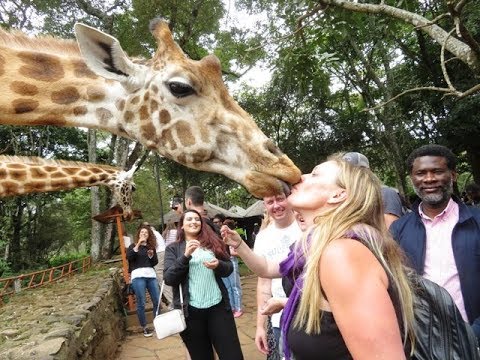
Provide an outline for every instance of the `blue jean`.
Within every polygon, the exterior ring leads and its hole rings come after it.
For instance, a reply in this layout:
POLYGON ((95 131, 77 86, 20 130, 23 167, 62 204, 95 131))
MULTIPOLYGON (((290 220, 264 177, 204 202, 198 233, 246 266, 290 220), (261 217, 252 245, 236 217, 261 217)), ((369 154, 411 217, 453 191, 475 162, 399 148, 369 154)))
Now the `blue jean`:
POLYGON ((231 256, 231 261, 233 265, 233 270, 231 274, 227 277, 222 279, 225 285, 228 292, 231 307, 233 311, 242 311, 242 291, 239 273, 238 260, 236 256, 231 256))
POLYGON ((139 278, 134 278, 132 281, 132 286, 135 294, 136 300, 136 309, 139 322, 144 329, 147 326, 145 312, 146 292, 147 289, 152 300, 154 317, 155 317, 158 306, 159 297, 160 293, 157 278, 151 278, 141 277, 139 278))

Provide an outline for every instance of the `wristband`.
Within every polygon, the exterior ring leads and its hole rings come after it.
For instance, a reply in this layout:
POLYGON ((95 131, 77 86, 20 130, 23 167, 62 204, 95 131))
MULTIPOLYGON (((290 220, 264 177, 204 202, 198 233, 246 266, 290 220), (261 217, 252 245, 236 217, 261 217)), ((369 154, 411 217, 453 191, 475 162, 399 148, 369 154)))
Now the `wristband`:
POLYGON ((243 240, 242 238, 238 245, 234 247, 234 246, 231 247, 235 250, 238 249, 243 242, 243 240))

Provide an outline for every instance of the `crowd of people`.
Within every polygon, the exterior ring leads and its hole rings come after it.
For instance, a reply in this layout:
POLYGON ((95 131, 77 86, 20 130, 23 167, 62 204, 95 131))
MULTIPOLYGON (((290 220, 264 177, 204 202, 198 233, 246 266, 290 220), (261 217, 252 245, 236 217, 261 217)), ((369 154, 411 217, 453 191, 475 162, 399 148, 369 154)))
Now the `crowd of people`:
POLYGON ((266 215, 259 230, 256 225, 254 248, 250 249, 233 221, 218 213, 212 220, 205 216, 203 190, 195 185, 185 192, 185 211, 181 202, 174 206, 181 216, 177 227, 168 225, 162 236, 147 224, 142 224, 127 252, 133 288, 137 299, 137 314, 146 337, 152 334, 146 326, 144 313, 145 293, 147 289, 156 308, 159 281, 171 287, 170 307, 181 308, 179 285, 183 290, 183 307, 188 327, 180 334, 191 359, 212 360, 215 352, 220 359, 243 359, 234 319, 243 315, 242 292, 238 268, 238 257, 257 275, 257 307, 255 345, 269 359, 320 359, 411 359, 415 343, 414 299, 416 290, 408 275, 411 270, 445 288, 451 296, 464 320, 480 339, 480 293, 477 289, 477 277, 480 273, 480 187, 473 185, 465 187, 467 204, 455 195, 454 187, 457 177, 455 156, 449 149, 439 145, 425 145, 413 151, 407 160, 408 171, 417 200, 408 208, 396 190, 383 185, 372 171, 368 159, 363 155, 355 152, 336 154, 317 166, 291 189, 291 194, 278 194, 263 198, 266 215))

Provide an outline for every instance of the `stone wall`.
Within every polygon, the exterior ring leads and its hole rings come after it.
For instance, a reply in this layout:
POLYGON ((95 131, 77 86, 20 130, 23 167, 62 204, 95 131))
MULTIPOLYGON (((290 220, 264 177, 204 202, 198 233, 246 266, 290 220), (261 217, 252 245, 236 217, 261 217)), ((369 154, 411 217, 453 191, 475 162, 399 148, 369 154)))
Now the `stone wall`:
POLYGON ((0 360, 23 360, 27 359, 38 360, 90 360, 97 359, 106 360, 113 359, 118 346, 125 335, 125 317, 120 294, 122 286, 120 269, 94 269, 84 274, 79 274, 51 285, 31 290, 26 290, 11 298, 10 302, 0 308, 0 360))

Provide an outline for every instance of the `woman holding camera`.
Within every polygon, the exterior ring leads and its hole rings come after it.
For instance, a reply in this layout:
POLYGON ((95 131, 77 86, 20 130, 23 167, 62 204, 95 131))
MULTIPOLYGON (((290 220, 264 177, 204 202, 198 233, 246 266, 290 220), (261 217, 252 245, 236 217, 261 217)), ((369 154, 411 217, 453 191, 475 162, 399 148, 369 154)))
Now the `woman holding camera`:
MULTIPOLYGON (((154 312, 158 309, 159 293, 159 288, 154 267, 158 262, 156 251, 156 238, 150 226, 142 224, 138 229, 135 238, 135 244, 131 244, 127 251, 127 257, 129 264, 130 277, 132 286, 136 299, 136 309, 139 322, 143 329, 143 333, 145 337, 151 337, 153 334, 147 327, 145 312, 146 291, 147 289, 152 300, 154 312)), ((154 313, 154 317, 157 315, 154 313)))

